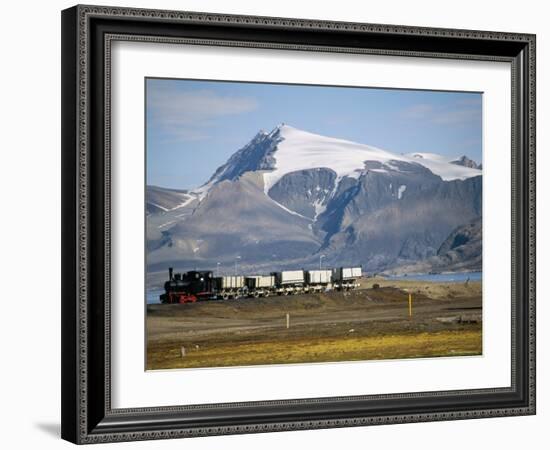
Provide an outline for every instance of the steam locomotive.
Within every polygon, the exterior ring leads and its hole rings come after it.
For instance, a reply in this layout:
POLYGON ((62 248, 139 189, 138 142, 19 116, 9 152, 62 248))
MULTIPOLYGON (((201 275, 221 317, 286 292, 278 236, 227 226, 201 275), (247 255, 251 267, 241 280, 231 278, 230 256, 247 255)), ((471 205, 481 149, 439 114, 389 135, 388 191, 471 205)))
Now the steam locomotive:
POLYGON ((214 276, 212 271, 191 271, 180 273, 174 273, 173 268, 169 268, 169 278, 164 285, 165 292, 160 295, 160 302, 170 304, 195 302, 199 300, 234 299, 245 297, 268 297, 272 295, 291 295, 307 293, 323 292, 331 289, 340 290, 352 290, 360 285, 356 282, 362 275, 362 267, 339 267, 339 268, 320 270, 292 270, 273 272, 269 275, 254 275, 214 276))

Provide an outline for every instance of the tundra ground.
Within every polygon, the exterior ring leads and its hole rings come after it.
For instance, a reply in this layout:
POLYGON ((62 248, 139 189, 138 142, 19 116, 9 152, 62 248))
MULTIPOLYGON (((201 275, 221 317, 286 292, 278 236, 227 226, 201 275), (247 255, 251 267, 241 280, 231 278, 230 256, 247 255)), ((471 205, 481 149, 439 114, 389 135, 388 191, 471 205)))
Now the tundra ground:
POLYGON ((361 280, 361 287, 355 291, 250 299, 208 301, 181 305, 147 305, 147 369, 191 368, 296 363, 349 361, 383 359, 478 355, 482 354, 482 315, 481 282, 456 283, 446 282, 404 281, 367 278, 361 280), (409 317, 408 293, 413 295, 412 317, 409 317), (290 319, 290 325, 287 329, 287 313, 290 319))

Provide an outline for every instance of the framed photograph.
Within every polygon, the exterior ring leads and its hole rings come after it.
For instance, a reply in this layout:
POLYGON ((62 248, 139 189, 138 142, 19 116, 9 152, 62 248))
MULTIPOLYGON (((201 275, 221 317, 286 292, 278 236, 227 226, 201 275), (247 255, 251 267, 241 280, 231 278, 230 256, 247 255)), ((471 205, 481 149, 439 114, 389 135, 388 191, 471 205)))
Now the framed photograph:
POLYGON ((62 437, 78 444, 535 414, 535 35, 523 34, 90 6, 76 6, 62 12, 62 437))

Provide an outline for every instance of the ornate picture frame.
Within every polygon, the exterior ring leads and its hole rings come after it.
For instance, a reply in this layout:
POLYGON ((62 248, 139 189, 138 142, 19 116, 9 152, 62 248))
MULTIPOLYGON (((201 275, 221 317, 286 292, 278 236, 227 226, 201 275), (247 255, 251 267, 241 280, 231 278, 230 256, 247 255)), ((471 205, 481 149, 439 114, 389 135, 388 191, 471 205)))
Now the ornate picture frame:
POLYGON ((62 438, 78 444, 338 427, 478 418, 535 414, 535 36, 530 34, 427 28, 388 25, 121 8, 79 5, 62 12, 62 438), (111 335, 115 325, 111 321, 111 183, 114 175, 111 171, 111 47, 117 41, 169 44, 287 50, 426 58, 506 62, 511 65, 511 233, 511 385, 486 388, 342 396, 335 389, 335 396, 185 405, 113 408, 111 335))

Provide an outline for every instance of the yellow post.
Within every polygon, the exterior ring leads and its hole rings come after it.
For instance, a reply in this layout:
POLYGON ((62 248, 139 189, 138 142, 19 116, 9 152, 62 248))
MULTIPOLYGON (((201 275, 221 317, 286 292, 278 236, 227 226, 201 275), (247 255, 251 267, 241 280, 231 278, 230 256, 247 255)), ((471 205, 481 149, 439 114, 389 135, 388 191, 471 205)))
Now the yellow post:
POLYGON ((409 317, 412 317, 412 295, 410 292, 409 295, 408 301, 409 307, 409 317))
POLYGON ((289 329, 290 325, 290 314, 288 313, 286 313, 286 328, 289 329))

